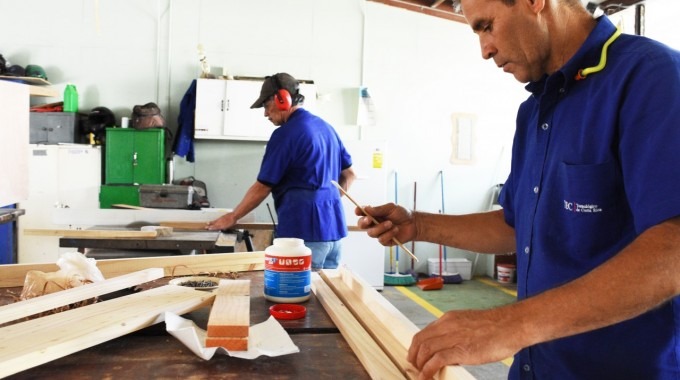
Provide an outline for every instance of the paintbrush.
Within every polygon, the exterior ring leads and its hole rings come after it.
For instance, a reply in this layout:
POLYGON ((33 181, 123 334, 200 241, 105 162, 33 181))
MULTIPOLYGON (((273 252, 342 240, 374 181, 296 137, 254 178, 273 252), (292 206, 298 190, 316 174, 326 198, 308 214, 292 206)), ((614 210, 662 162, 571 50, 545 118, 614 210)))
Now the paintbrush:
MULTIPOLYGON (((379 223, 374 217, 367 213, 365 209, 346 192, 340 185, 340 184, 335 181, 331 180, 331 183, 357 207, 361 210, 364 215, 370 218, 373 223, 377 225, 379 223)), ((395 243, 410 255, 415 261, 419 261, 417 257, 397 239, 393 237, 392 240, 395 243)))

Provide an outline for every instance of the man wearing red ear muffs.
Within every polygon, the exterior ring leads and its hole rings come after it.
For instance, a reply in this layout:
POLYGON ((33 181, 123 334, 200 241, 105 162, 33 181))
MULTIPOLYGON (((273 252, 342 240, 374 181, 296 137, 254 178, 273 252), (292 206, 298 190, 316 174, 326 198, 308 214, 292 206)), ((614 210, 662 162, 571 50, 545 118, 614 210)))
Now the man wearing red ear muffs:
POLYGON ((330 183, 335 180, 347 191, 355 178, 351 158, 333 127, 319 117, 302 108, 304 97, 299 91, 299 82, 288 73, 279 73, 265 78, 259 97, 250 108, 264 108, 264 114, 276 127, 269 140, 257 179, 234 210, 207 224, 206 230, 223 230, 232 227, 237 221, 255 208, 271 193, 278 217, 275 236, 282 238, 301 238, 312 251, 312 269, 336 268, 340 260, 341 239, 347 235, 347 228, 339 191, 330 183))

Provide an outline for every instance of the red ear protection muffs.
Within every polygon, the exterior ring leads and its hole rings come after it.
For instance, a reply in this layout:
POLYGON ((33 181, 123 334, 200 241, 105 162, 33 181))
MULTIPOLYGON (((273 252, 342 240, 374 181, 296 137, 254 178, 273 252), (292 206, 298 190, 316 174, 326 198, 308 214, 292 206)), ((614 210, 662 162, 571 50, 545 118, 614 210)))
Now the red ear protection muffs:
POLYGON ((277 74, 271 77, 276 91, 274 94, 274 101, 278 109, 282 111, 288 111, 292 106, 292 98, 288 90, 281 87, 277 74))

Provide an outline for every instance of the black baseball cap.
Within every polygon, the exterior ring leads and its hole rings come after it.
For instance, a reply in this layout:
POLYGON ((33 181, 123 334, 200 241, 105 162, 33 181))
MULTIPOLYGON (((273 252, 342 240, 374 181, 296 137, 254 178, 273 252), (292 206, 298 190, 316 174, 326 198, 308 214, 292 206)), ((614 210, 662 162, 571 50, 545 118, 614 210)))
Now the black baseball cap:
POLYGON ((286 89, 294 99, 299 91, 299 82, 289 74, 285 73, 278 73, 271 76, 265 77, 261 90, 259 98, 254 102, 250 108, 259 108, 263 107, 264 103, 280 89, 286 89))

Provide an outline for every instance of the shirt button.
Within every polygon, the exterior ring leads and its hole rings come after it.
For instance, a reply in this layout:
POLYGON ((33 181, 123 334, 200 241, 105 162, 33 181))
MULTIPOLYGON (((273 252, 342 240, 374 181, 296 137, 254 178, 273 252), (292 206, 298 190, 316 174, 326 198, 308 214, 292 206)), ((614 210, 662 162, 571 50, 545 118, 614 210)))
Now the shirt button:
POLYGON ((541 129, 545 130, 544 131, 549 129, 549 125, 548 123, 544 123, 541 125, 541 129))
POLYGON ((527 372, 531 371, 531 369, 530 365, 526 364, 525 363, 522 367, 523 370, 527 372))
POLYGON ((566 93, 564 92, 566 91, 565 88, 560 88, 559 91, 560 94, 566 93))
POLYGON ((539 191, 539 188, 540 187, 536 186, 533 188, 533 191, 536 195, 539 191))
POLYGON ((527 254, 529 254, 530 250, 530 249, 527 245, 524 249, 524 253, 527 254))

